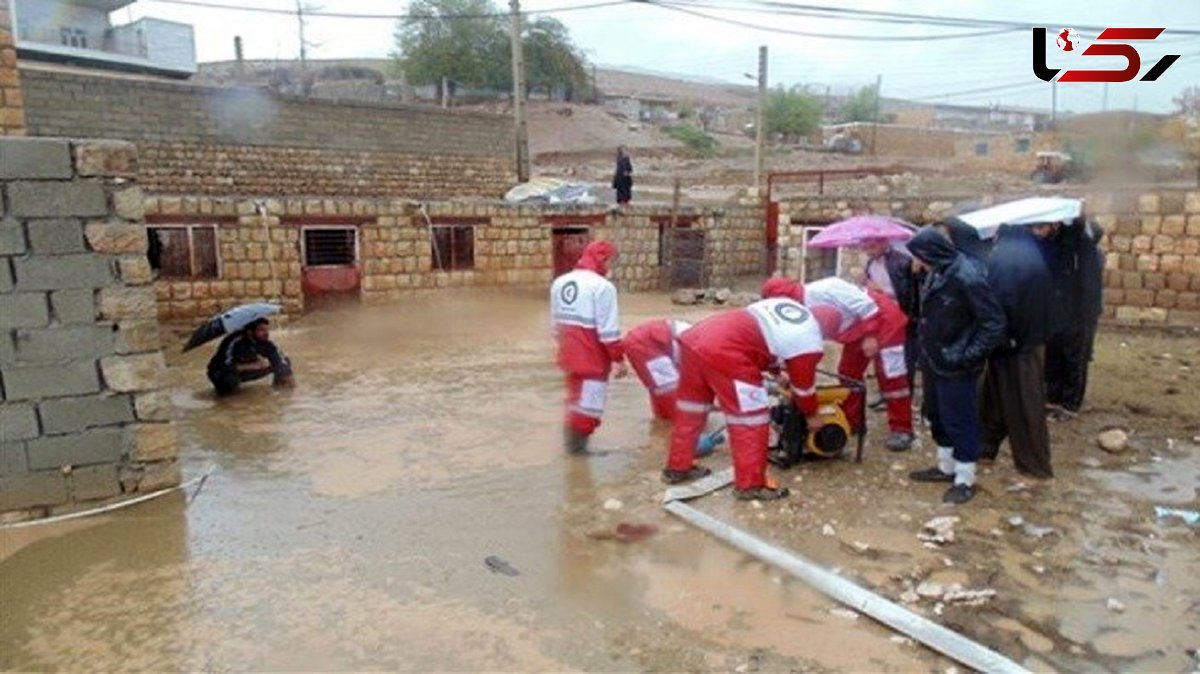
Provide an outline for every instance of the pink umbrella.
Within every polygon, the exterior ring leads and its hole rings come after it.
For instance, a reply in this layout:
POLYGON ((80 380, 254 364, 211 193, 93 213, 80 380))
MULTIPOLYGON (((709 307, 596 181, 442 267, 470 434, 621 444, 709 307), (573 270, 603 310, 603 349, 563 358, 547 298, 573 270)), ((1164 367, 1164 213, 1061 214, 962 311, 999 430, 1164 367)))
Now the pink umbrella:
POLYGON ((874 215, 862 215, 837 222, 824 228, 807 243, 812 248, 837 248, 857 246, 870 239, 882 239, 890 242, 905 241, 911 238, 914 234, 907 224, 902 221, 890 217, 874 215))

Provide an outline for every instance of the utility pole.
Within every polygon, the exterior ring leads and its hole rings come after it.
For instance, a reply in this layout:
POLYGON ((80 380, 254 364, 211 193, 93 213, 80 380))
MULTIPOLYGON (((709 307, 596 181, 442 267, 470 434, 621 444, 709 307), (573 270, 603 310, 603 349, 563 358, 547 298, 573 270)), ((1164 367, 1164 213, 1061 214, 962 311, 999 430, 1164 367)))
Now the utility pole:
POLYGON ((310 45, 305 36, 305 23, 304 12, 321 8, 317 7, 306 6, 303 0, 296 0, 296 14, 298 26, 300 72, 302 92, 306 95, 311 91, 311 83, 309 80, 307 70, 307 49, 310 45))
POLYGON ((441 107, 444 109, 449 107, 450 94, 449 93, 449 78, 444 75, 441 79, 441 107))
POLYGON ((1103 85, 1102 106, 1102 111, 1107 113, 1108 109, 1108 103, 1109 83, 1105 82, 1103 85))
POLYGON ((878 127, 880 122, 881 108, 881 90, 882 74, 877 74, 875 90, 875 107, 873 117, 872 133, 871 148, 872 156, 877 156, 877 152, 876 148, 878 127))
POLYGON ((1051 128, 1056 127, 1058 102, 1057 91, 1057 80, 1052 81, 1052 96, 1051 119, 1051 128))
POLYGON ((768 56, 767 47, 764 45, 759 48, 758 79, 758 103, 756 125, 755 165, 754 176, 755 195, 761 197, 763 193, 763 182, 765 170, 766 139, 767 135, 765 109, 767 101, 767 60, 768 56))
POLYGON ((239 85, 245 84, 245 69, 243 49, 243 45, 241 36, 235 36, 234 40, 235 60, 235 79, 239 85))
POLYGON ((522 44, 522 24, 519 0, 510 0, 513 85, 513 106, 515 126, 515 153, 518 181, 523 183, 528 181, 530 176, 530 167, 525 100, 525 67, 522 44))

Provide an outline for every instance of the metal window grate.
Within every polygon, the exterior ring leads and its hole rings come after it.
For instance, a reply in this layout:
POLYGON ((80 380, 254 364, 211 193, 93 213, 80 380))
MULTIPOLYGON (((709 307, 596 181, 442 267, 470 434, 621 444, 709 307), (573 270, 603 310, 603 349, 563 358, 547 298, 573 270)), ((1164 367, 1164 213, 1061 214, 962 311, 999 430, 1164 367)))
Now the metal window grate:
POLYGON ((357 230, 351 227, 304 228, 304 256, 305 266, 355 266, 357 259, 357 230))
POLYGON ((211 225, 178 225, 149 228, 149 243, 147 255, 151 268, 159 272, 161 278, 188 279, 220 279, 220 266, 216 227, 211 225))
POLYGON ((431 246, 431 268, 436 271, 461 271, 474 269, 474 226, 468 225, 434 225, 432 229, 431 246))

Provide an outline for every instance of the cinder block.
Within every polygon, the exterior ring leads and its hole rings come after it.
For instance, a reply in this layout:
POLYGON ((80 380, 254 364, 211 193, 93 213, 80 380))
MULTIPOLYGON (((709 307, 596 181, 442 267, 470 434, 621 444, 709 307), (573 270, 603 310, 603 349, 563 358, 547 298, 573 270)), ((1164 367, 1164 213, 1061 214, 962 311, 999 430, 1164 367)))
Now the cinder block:
POLYGON ((114 277, 111 261, 108 257, 90 254, 55 256, 35 256, 13 260, 17 288, 24 291, 31 290, 53 290, 83 288, 102 288, 112 284, 114 277))
MULTIPOLYGON (((0 331, 0 364, 7 365, 16 363, 16 353, 12 338, 11 331, 0 331)), ((0 394, 0 402, 4 399, 0 394)))
POLYGON ((110 498, 121 493, 121 487, 118 477, 118 469, 116 465, 96 465, 77 468, 71 471, 68 482, 72 499, 76 501, 86 501, 110 498))
POLYGON ((40 506, 52 506, 66 503, 68 498, 67 485, 67 477, 58 471, 48 471, 10 477, 0 478, 0 512, 40 506))
POLYGON ((115 331, 112 327, 92 325, 81 325, 77 326, 61 326, 44 329, 21 329, 15 333, 15 343, 18 360, 25 362, 50 362, 66 360, 77 360, 94 359, 115 353, 115 331))
POLYGON ((89 360, 62 364, 29 366, 6 366, 3 370, 3 380, 7 401, 21 400, 90 394, 100 392, 100 382, 95 361, 89 360))
POLYGON ((138 158, 136 145, 124 141, 89 140, 75 142, 73 146, 76 168, 80 176, 95 176, 137 178, 138 158))
POLYGON ((49 322, 49 311, 46 293, 21 293, 0 293, 0 331, 15 328, 34 328, 47 326, 49 322))
POLYGON ((28 251, 24 230, 19 222, 13 219, 4 219, 0 221, 0 255, 22 255, 28 251))
POLYGON ((120 428, 102 428, 89 430, 82 433, 39 438, 28 443, 28 462, 31 470, 41 470, 73 466, 93 465, 118 462, 131 446, 129 433, 120 428))
POLYGON ((143 421, 170 421, 174 416, 174 408, 169 396, 160 390, 136 394, 134 400, 135 413, 138 420, 143 421))
POLYGON ((50 292, 50 302, 54 318, 63 325, 82 324, 90 324, 96 321, 96 312, 95 291, 91 289, 74 289, 50 292))
POLYGON ((137 287, 110 287, 101 289, 98 298, 98 305, 100 317, 106 320, 129 319, 154 319, 157 314, 156 295, 152 286, 139 286, 137 287))
POLYGON ((101 395, 54 399, 41 402, 38 406, 43 432, 48 435, 72 433, 95 427, 110 426, 133 421, 133 410, 132 401, 128 395, 101 395))
POLYGON ((7 402, 0 406, 0 442, 12 442, 37 438, 40 434, 37 414, 33 405, 28 403, 7 402))
POLYGON ((106 386, 115 391, 131 392, 155 389, 162 385, 166 369, 162 353, 157 352, 124 356, 111 356, 100 360, 100 366, 106 386))
POLYGON ((27 138, 5 137, 0 140, 0 179, 7 180, 38 179, 60 180, 72 178, 73 172, 68 141, 52 138, 27 138))
POLYGON ((133 431, 133 447, 129 458, 135 461, 156 461, 176 458, 179 452, 178 437, 173 426, 168 423, 141 423, 129 428, 133 431))
POLYGON ((144 226, 134 224, 102 221, 97 221, 86 224, 86 236, 88 243, 93 251, 112 254, 127 253, 145 254, 148 246, 148 232, 144 226))
POLYGON ((15 476, 22 475, 28 472, 28 466, 26 456, 26 442, 11 442, 4 440, 0 440, 0 477, 15 476))
POLYGON ((15 285, 11 267, 11 260, 7 257, 0 257, 0 293, 9 293, 13 291, 15 285))
POLYGON ((84 180, 78 180, 70 182, 14 182, 8 185, 8 200, 10 213, 17 218, 38 217, 96 217, 106 214, 108 210, 107 201, 102 185, 98 181, 84 180))
POLYGON ((40 220, 36 219, 28 221, 26 225, 29 245, 34 254, 50 254, 81 253, 86 252, 83 235, 83 224, 81 220, 75 219, 58 219, 40 220))

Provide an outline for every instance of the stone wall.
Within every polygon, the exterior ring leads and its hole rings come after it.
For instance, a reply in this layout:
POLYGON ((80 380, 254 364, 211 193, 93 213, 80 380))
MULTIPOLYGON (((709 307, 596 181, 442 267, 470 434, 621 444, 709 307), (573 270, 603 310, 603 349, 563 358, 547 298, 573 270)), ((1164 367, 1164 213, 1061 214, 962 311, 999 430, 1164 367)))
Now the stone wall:
POLYGON ((256 89, 223 88, 111 74, 52 70, 33 64, 22 64, 21 76, 29 135, 127 139, 138 144, 141 158, 139 180, 148 193, 172 195, 369 196, 394 198, 443 199, 461 196, 500 196, 515 180, 511 119, 507 116, 416 107, 283 96, 256 89))
POLYGON ((0 183, 4 205, 0 236, 0 511, 18 519, 76 507, 81 503, 158 489, 179 483, 178 449, 167 396, 158 391, 165 369, 155 312, 152 272, 147 262, 140 190, 132 182, 135 155, 127 144, 74 142, 59 139, 0 138, 0 183))
POLYGON ((9 135, 23 135, 25 131, 24 105, 19 73, 17 67, 17 60, 12 23, 12 15, 8 0, 0 0, 0 136, 9 135))
MULTIPOLYGON (((1200 192, 1164 189, 1148 191, 1127 190, 1104 192, 1064 189, 1064 195, 1085 198, 1087 215, 1106 231, 1101 244, 1107 255, 1104 319, 1124 324, 1200 326, 1200 192)), ((805 257, 801 244, 805 225, 827 224, 855 214, 876 213, 899 216, 915 224, 928 224, 951 214, 956 204, 971 201, 983 205, 1029 196, 1028 194, 984 195, 976 199, 935 196, 889 200, 806 197, 781 203, 779 264, 782 271, 800 279, 805 257)), ((843 276, 850 276, 862 268, 862 259, 852 251, 846 251, 842 260, 843 276)))
MULTIPOLYGON (((398 300, 415 292, 448 287, 546 287, 553 278, 555 228, 585 228, 592 239, 608 238, 618 246, 622 257, 611 277, 624 291, 648 291, 660 289, 665 273, 659 262, 659 223, 670 220, 670 210, 646 206, 611 212, 600 207, 531 207, 489 202, 434 202, 424 205, 404 200, 364 199, 235 199, 160 196, 145 198, 146 223, 153 228, 192 226, 216 228, 218 261, 216 278, 160 278, 155 282, 160 320, 179 321, 209 316, 230 305, 255 301, 281 302, 286 313, 301 313, 309 304, 303 285, 302 234, 305 227, 329 225, 357 229, 358 241, 357 269, 361 276, 360 299, 373 304, 398 300), (435 269, 430 227, 456 226, 471 227, 474 244, 472 269, 435 269)), ((704 267, 710 284, 730 284, 736 276, 761 273, 765 263, 760 209, 754 206, 719 210, 680 209, 679 216, 705 232, 704 267)))

